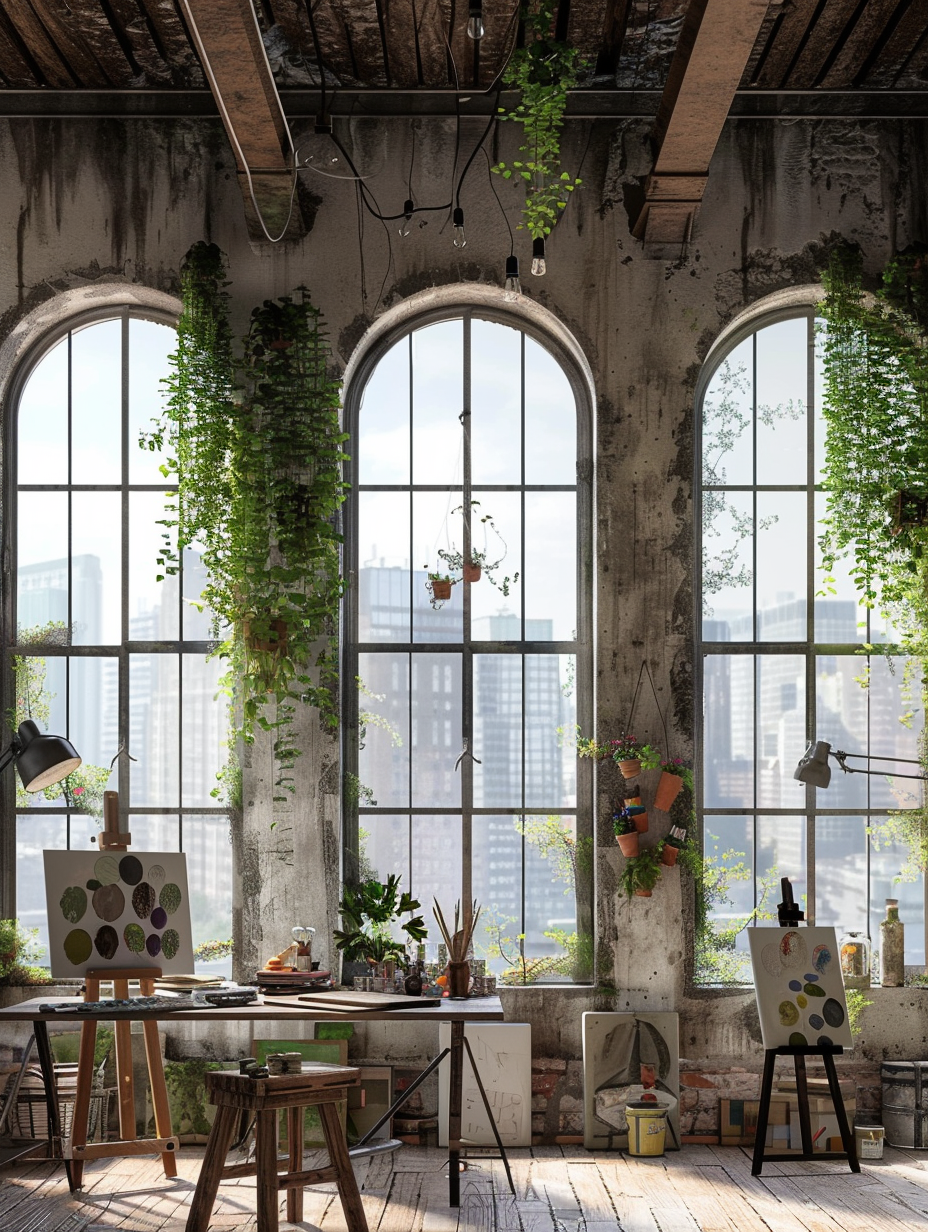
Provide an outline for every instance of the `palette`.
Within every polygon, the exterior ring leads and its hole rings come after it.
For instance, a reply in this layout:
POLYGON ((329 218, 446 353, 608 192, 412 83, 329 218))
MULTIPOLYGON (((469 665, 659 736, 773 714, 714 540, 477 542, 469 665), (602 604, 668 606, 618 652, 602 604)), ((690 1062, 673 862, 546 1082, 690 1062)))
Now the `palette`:
POLYGON ((834 1045, 849 1049, 853 1047, 835 929, 826 927, 755 927, 747 930, 749 941, 759 1015, 764 1047, 834 1045))
POLYGON ((121 968, 157 968, 166 973, 191 973, 194 966, 185 855, 177 853, 55 851, 44 852, 51 972, 54 977, 74 977, 92 969, 121 968))

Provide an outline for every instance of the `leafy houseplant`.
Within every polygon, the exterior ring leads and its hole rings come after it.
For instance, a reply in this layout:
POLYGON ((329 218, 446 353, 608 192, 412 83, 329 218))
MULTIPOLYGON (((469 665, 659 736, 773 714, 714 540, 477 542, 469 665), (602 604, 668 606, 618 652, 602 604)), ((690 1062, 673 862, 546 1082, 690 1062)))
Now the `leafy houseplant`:
POLYGON ((397 925, 413 941, 422 941, 428 934, 421 914, 399 923, 401 916, 418 910, 421 904, 409 894, 399 892, 400 875, 391 874, 384 883, 375 880, 367 881, 357 886, 345 886, 339 908, 344 928, 333 933, 336 947, 348 961, 365 960, 372 964, 392 959, 403 959, 407 939, 398 939, 393 932, 397 925))
POLYGON ((639 853, 639 832, 631 815, 626 810, 622 809, 615 812, 613 816, 613 830, 623 855, 630 859, 637 857, 639 853))
POLYGON ((661 858, 657 847, 641 849, 637 856, 627 860, 620 879, 622 889, 629 901, 635 896, 650 897, 655 886, 661 875, 661 858))
POLYGON ((456 581, 450 574, 437 572, 429 572, 426 585, 431 597, 431 606, 438 609, 443 602, 450 600, 453 587, 456 581))
POLYGON ((660 763, 660 751, 649 744, 639 742, 635 736, 623 733, 620 737, 610 742, 612 759, 618 764, 624 778, 630 780, 636 778, 644 770, 655 769, 660 763))
POLYGON ((686 830, 673 825, 668 836, 661 844, 661 857, 663 865, 672 866, 676 864, 678 856, 684 845, 686 838, 686 830))
POLYGON ((53 982, 46 969, 37 965, 46 951, 38 942, 38 929, 25 929, 17 919, 0 920, 0 986, 22 986, 45 985, 53 982))
POLYGON ((682 763, 682 759, 677 758, 659 763, 662 773, 654 799, 654 806, 661 811, 669 812, 676 798, 686 785, 692 793, 693 787, 693 780, 692 771, 682 763))
POLYGON ((329 351, 321 321, 305 290, 255 308, 239 356, 230 330, 223 258, 217 246, 200 242, 188 252, 181 271, 184 304, 163 419, 140 442, 145 448, 169 448, 169 461, 161 468, 167 479, 176 478, 177 492, 169 505, 159 562, 165 574, 176 573, 185 548, 199 546, 208 578, 201 603, 211 611, 219 654, 229 666, 223 682, 231 703, 233 734, 251 743, 256 727, 273 733, 279 786, 292 790, 289 772, 298 753, 291 736, 295 705, 302 700, 318 708, 325 727, 335 730, 338 722, 335 697, 338 609, 343 590, 339 509, 345 498, 339 386, 328 374, 329 351))
MULTIPOLYGON (((477 524, 483 531, 482 546, 478 548, 471 541, 471 549, 468 558, 454 547, 438 550, 437 554, 450 571, 461 573, 461 578, 455 579, 473 583, 479 581, 483 576, 505 596, 509 596, 511 585, 517 583, 519 578, 518 571, 512 577, 506 576, 497 581, 496 573, 506 557, 508 550, 507 544, 498 530, 491 514, 485 514, 479 517, 477 524), (491 552, 491 535, 496 544, 491 552)), ((464 505, 451 511, 451 515, 464 513, 464 505)), ((472 500, 472 516, 480 502, 472 500)))
POLYGON ((510 166, 502 162, 492 169, 503 177, 523 184, 525 195, 522 224, 534 240, 542 240, 551 233, 571 194, 582 182, 560 167, 560 142, 568 91, 577 85, 580 68, 577 49, 554 37, 557 0, 523 0, 518 13, 525 35, 524 45, 513 51, 503 76, 504 85, 519 92, 519 101, 511 111, 500 108, 503 118, 521 124, 523 132, 519 158, 510 166))

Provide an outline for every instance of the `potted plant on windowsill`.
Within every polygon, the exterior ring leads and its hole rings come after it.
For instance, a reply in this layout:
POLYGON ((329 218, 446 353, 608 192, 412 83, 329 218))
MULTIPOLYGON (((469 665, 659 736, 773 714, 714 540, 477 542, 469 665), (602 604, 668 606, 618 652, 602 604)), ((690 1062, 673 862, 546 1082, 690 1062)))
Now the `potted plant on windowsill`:
POLYGON ((348 962, 366 962, 371 965, 391 960, 403 960, 408 939, 418 942, 426 938, 427 932, 422 915, 410 916, 422 905, 411 894, 399 891, 400 875, 392 873, 384 883, 372 879, 357 886, 345 886, 339 908, 344 928, 333 932, 335 946, 348 962), (400 923, 400 918, 405 915, 412 917, 400 923), (401 938, 398 932, 407 934, 401 938))
POLYGON ((657 882, 661 875, 661 858, 657 848, 643 848, 636 857, 628 860, 621 874, 620 883, 623 891, 630 902, 633 896, 650 897, 657 882))
POLYGON ((654 807, 664 812, 668 812, 685 784, 692 793, 693 787, 693 777, 692 772, 679 757, 659 763, 662 773, 654 799, 654 807))
POLYGON ((633 819, 624 809, 620 809, 613 815, 613 828, 616 840, 624 856, 630 859, 636 857, 639 852, 639 832, 636 827, 633 819))
POLYGON ((610 742, 613 760, 617 763, 624 778, 629 781, 637 778, 643 770, 656 769, 660 764, 660 751, 649 744, 638 741, 634 735, 623 733, 620 737, 610 742))

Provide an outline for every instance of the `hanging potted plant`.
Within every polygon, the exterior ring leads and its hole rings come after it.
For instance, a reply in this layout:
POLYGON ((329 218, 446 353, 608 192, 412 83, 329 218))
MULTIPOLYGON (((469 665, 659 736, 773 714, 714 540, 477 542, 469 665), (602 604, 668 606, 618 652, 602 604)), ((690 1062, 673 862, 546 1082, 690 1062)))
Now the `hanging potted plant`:
POLYGON ((661 875, 661 859, 657 848, 643 848, 636 857, 628 860, 622 872, 620 880, 623 891, 630 902, 633 896, 651 897, 653 889, 661 875))
POLYGON ((654 800, 654 807, 664 812, 668 812, 685 784, 692 792, 693 788, 693 780, 692 771, 684 765, 679 757, 660 763, 662 774, 660 778, 654 800))
POLYGON ((661 855, 662 863, 667 866, 674 866, 686 840, 686 830, 680 827, 672 826, 669 834, 661 845, 661 855))
POLYGON ((620 809, 613 814, 613 828, 616 839, 622 853, 627 858, 632 858, 637 856, 639 852, 639 833, 632 819, 625 810, 620 809))
POLYGON ((630 818, 636 830, 639 834, 648 832, 648 815, 641 801, 640 795, 626 798, 622 809, 630 818))
POLYGON ((428 572, 426 588, 430 595, 431 606, 438 610, 443 602, 450 600, 452 593, 452 589, 457 581, 450 574, 438 572, 428 572))
MULTIPOLYGON (((479 500, 471 500, 472 529, 471 548, 468 557, 452 545, 444 549, 438 549, 437 555, 451 571, 460 572, 463 582, 474 583, 479 582, 483 576, 505 597, 509 596, 511 586, 519 581, 519 572, 511 576, 496 577, 498 572, 508 553, 508 545, 496 526, 491 514, 480 515, 474 524, 473 518, 480 505, 479 500), (482 530, 482 542, 477 543, 482 530)), ((451 515, 464 514, 464 505, 451 510, 451 515)))
POLYGON ((618 739, 610 741, 612 758, 618 765, 625 780, 635 780, 642 771, 656 768, 660 763, 660 752, 652 746, 638 741, 634 735, 623 733, 618 739))

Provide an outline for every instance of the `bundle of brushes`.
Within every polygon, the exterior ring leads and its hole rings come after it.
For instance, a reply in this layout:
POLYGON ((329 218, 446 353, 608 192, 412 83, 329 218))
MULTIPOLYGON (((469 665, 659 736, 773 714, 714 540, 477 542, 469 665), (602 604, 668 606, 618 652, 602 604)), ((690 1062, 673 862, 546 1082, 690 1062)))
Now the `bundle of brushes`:
POLYGON ((454 915, 454 931, 449 931, 437 900, 433 898, 433 907, 434 915, 448 949, 449 961, 453 963, 466 962, 473 935, 481 910, 474 899, 469 916, 462 921, 460 900, 455 904, 454 915))

